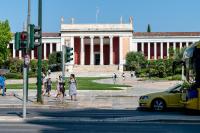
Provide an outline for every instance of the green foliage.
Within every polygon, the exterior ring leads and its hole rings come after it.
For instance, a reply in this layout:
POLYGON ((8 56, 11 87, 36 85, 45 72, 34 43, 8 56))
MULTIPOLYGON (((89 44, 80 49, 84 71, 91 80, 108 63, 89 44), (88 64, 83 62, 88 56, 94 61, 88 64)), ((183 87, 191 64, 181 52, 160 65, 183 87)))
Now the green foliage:
POLYGON ((177 61, 181 61, 183 56, 183 54, 186 48, 182 48, 182 49, 179 50, 179 48, 175 53, 175 55, 174 60, 177 61))
POLYGON ((47 60, 43 60, 42 63, 42 67, 44 72, 47 72, 49 67, 48 62, 47 60))
POLYGON ((30 63, 30 71, 36 73, 37 71, 37 60, 31 60, 30 63))
POLYGON ((149 23, 147 27, 147 32, 151 32, 151 27, 149 23))
POLYGON ((53 52, 53 53, 49 55, 49 61, 48 59, 49 68, 52 72, 55 71, 60 71, 61 70, 61 66, 59 62, 58 64, 57 56, 57 52, 53 52))
POLYGON ((169 50, 169 58, 172 59, 174 58, 175 51, 174 51, 173 47, 171 47, 167 50, 169 50))
POLYGON ((8 20, 4 21, 0 21, 0 52, 1 50, 0 55, 0 66, 2 66, 7 59, 9 54, 9 50, 8 50, 7 46, 11 40, 12 38, 12 33, 11 33, 9 24, 8 20))
POLYGON ((53 64, 57 64, 56 52, 53 52, 53 53, 49 55, 48 62, 49 65, 53 64))
POLYGON ((8 62, 8 66, 11 73, 21 73, 22 72, 23 62, 23 61, 17 58, 9 58, 8 62))
POLYGON ((128 54, 127 52, 126 59, 126 63, 127 67, 128 67, 133 70, 138 70, 145 65, 146 60, 144 56, 141 52, 129 52, 128 54))
POLYGON ((5 75, 6 79, 22 79, 23 77, 21 73, 8 73, 5 75))

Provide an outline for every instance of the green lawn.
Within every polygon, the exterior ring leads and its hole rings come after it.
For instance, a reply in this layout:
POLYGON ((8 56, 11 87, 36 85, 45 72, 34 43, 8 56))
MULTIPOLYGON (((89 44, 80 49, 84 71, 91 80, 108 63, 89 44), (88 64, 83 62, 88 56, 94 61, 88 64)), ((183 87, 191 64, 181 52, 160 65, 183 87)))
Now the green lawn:
MULTIPOLYGON (((92 77, 79 77, 81 78, 77 78, 78 88, 78 90, 121 90, 117 87, 131 87, 127 85, 107 84, 103 84, 92 82, 92 80, 104 79, 106 78, 92 77)), ((20 89, 24 86, 21 84, 7 84, 7 89, 20 89)), ((36 89, 36 84, 29 84, 29 89, 36 89)), ((53 89, 57 88, 55 86, 55 82, 53 82, 52 89, 53 89)))

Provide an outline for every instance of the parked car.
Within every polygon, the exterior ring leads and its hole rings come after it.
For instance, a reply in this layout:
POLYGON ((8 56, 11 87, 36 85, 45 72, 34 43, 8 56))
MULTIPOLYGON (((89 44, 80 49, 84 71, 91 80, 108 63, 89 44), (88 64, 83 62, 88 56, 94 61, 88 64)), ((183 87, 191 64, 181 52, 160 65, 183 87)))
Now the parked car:
POLYGON ((142 96, 139 99, 139 107, 142 108, 147 108, 151 109, 155 111, 162 111, 166 109, 167 108, 182 108, 185 106, 181 103, 182 95, 182 85, 180 84, 178 84, 170 88, 163 92, 153 93, 142 96))

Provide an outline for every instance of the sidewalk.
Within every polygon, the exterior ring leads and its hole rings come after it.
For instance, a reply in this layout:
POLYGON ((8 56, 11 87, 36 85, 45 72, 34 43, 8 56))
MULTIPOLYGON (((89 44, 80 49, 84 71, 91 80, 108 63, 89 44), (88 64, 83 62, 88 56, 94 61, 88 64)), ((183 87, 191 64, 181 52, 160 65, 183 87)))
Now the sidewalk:
MULTIPOLYGON (((45 108, 70 108, 74 109, 87 108, 113 109, 134 109, 138 107, 138 98, 142 95, 149 93, 157 92, 162 91, 173 85, 177 83, 177 81, 138 81, 134 78, 130 78, 125 80, 118 78, 117 80, 117 84, 127 84, 133 86, 129 88, 123 88, 123 90, 117 90, 119 91, 113 90, 78 90, 78 101, 70 101, 70 99, 68 95, 65 98, 63 103, 58 99, 55 98, 55 90, 52 90, 51 97, 44 96, 44 105, 38 104, 36 102, 36 90, 29 90, 29 100, 27 104, 28 108, 38 108, 36 107, 45 108)), ((5 97, 0 96, 0 107, 22 107, 22 89, 17 89, 19 90, 8 90, 7 94, 9 94, 5 97)), ((95 81, 94 82, 113 84, 113 82, 112 78, 108 79, 103 79, 95 81)), ((68 94, 68 90, 67 92, 66 90, 66 94, 68 94)))

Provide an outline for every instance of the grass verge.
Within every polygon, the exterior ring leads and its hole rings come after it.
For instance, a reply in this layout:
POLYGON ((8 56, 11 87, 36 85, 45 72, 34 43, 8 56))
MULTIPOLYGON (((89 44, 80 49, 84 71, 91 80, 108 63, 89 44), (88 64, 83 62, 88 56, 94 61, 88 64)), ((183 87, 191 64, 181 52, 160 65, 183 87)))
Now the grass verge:
MULTIPOLYGON (((79 78, 78 76, 77 80, 78 86, 78 90, 122 90, 118 87, 131 87, 127 85, 109 84, 105 84, 97 83, 93 82, 93 80, 106 79, 102 77, 81 77, 79 78)), ((24 84, 7 84, 7 89, 22 89, 23 85, 24 84)), ((33 84, 29 84, 29 89, 36 89, 36 84, 32 83, 33 84)), ((56 84, 57 83, 53 82, 52 87, 52 89, 55 89, 56 88, 56 84)))

